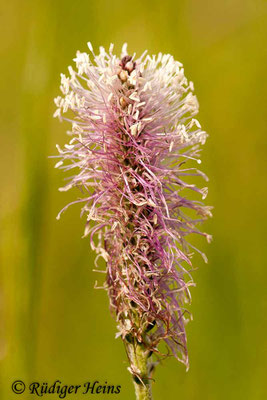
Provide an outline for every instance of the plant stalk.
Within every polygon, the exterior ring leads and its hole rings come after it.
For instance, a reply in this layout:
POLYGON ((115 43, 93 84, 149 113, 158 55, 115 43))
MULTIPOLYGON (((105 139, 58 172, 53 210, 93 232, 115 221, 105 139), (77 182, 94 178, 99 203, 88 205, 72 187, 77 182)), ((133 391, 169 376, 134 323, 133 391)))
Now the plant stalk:
POLYGON ((149 368, 148 361, 148 351, 144 347, 144 346, 136 341, 132 343, 127 343, 126 348, 130 363, 131 367, 130 368, 132 374, 133 380, 136 396, 136 400, 152 400, 151 381, 149 368))

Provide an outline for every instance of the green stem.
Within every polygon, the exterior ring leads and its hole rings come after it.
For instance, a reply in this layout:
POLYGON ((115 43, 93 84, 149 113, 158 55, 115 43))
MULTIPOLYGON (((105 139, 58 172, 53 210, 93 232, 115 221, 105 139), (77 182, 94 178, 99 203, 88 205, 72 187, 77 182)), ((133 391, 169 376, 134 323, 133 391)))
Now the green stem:
POLYGON ((126 346, 127 351, 130 362, 133 379, 135 390, 137 400, 152 400, 151 384, 151 380, 149 375, 148 356, 148 351, 144 349, 143 345, 135 341, 132 343, 127 343, 126 346))

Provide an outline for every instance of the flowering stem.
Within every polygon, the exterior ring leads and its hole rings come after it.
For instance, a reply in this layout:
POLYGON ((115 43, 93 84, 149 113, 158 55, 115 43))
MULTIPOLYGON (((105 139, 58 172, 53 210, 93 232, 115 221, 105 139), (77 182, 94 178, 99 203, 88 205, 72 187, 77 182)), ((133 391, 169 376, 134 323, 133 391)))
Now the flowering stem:
POLYGON ((127 343, 126 346, 127 351, 130 362, 131 368, 130 368, 132 373, 136 396, 136 400, 152 400, 151 384, 151 380, 149 372, 148 357, 148 352, 143 345, 135 341, 134 343, 127 343))
MULTIPOLYGON (((83 203, 81 215, 88 215, 84 236, 89 236, 91 247, 97 254, 95 266, 100 256, 106 261, 106 279, 103 286, 108 292, 111 309, 118 322, 118 332, 125 344, 130 363, 129 369, 133 377, 137 400, 152 400, 151 387, 151 376, 155 363, 149 362, 151 354, 161 356, 158 346, 163 340, 168 348, 167 355, 172 354, 188 368, 187 340, 185 326, 187 322, 185 304, 191 300, 189 287, 194 285, 191 276, 191 248, 198 250, 186 240, 188 235, 199 234, 211 239, 209 235, 198 230, 197 225, 211 215, 210 209, 200 201, 187 196, 189 189, 205 198, 207 194, 207 187, 200 188, 190 182, 192 176, 207 177, 190 163, 201 163, 199 157, 200 145, 204 144, 207 136, 198 121, 194 118, 198 111, 198 101, 193 92, 193 84, 186 79, 182 65, 169 54, 143 55, 137 59, 127 53, 127 46, 123 45, 121 57, 113 56, 113 44, 107 53, 101 46, 99 55, 95 55, 91 43, 87 43, 92 56, 78 51, 75 59, 77 71, 69 67, 70 77, 61 74, 61 90, 63 94, 55 99, 57 109, 54 116, 72 123, 72 130, 67 133, 73 136, 63 149, 57 146, 61 160, 55 166, 67 171, 75 170, 66 186, 59 190, 66 191, 73 187, 81 189, 82 197, 68 204, 83 203), (74 113, 72 120, 65 114, 69 108, 74 113), (186 270, 184 263, 188 264, 190 271, 186 270)), ((66 205, 58 216, 65 210, 66 205)), ((205 255, 200 253, 206 261, 205 255)))

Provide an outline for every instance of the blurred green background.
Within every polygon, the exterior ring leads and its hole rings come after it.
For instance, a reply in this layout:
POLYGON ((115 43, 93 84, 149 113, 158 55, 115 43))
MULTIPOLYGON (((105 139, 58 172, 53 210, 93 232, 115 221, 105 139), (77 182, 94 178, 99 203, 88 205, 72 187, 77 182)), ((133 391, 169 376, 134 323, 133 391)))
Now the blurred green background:
MULTIPOLYGON (((184 64, 186 76, 194 82, 200 105, 199 119, 210 136, 203 150, 203 169, 210 177, 208 203, 214 206, 214 218, 204 226, 215 237, 211 245, 200 244, 210 259, 207 266, 196 257, 198 270, 193 274, 198 287, 192 289, 194 321, 187 326, 191 366, 189 372, 173 358, 157 368, 153 387, 154 399, 212 400, 223 399, 261 400, 267 398, 266 367, 267 334, 266 307, 266 195, 266 130, 267 2, 258 0, 124 1, 94 0, 90 1, 10 0, 1 4, 1 159, 1 217, 0 350, 1 374, 0 398, 4 400, 15 399, 27 400, 36 396, 11 394, 10 384, 17 378, 29 383, 35 380, 52 384, 56 378, 69 385, 97 380, 122 385, 122 393, 111 398, 134 400, 134 393, 122 343, 114 338, 116 326, 109 313, 106 292, 92 289, 98 274, 92 272, 94 255, 90 251, 88 240, 81 240, 84 223, 79 217, 79 206, 71 208, 58 223, 55 218, 59 210, 77 195, 74 191, 62 194, 56 189, 63 184, 64 174, 53 168, 55 162, 47 157, 56 153, 55 143, 64 144, 66 126, 51 118, 55 109, 53 98, 59 94, 59 73, 67 71, 77 50, 86 51, 89 39, 96 49, 99 45, 109 46, 112 41, 118 54, 122 44, 127 40, 130 51, 140 53, 147 48, 149 53, 168 52, 184 64)), ((86 397, 77 395, 69 398, 82 399, 86 397)), ((99 400, 110 396, 98 395, 99 400)))

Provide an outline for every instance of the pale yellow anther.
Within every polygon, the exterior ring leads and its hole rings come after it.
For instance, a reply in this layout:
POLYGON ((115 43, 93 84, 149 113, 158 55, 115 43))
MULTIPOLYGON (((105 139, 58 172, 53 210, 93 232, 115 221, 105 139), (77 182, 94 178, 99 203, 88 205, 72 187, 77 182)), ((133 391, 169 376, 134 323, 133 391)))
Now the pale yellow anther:
POLYGON ((123 70, 119 73, 119 77, 122 82, 126 82, 128 78, 128 74, 127 71, 123 70))
POLYGON ((125 68, 130 74, 133 70, 134 68, 134 65, 132 61, 130 61, 126 63, 125 68))

